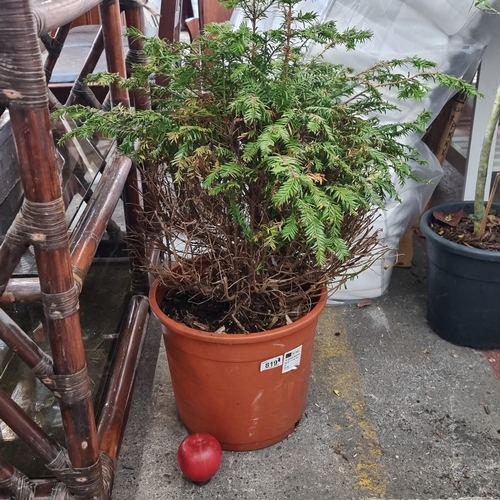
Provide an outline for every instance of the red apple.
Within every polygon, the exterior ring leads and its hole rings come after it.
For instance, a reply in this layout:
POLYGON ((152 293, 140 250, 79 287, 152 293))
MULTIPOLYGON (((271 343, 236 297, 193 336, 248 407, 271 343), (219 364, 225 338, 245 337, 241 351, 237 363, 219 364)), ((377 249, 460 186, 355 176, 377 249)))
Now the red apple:
POLYGON ((216 438, 207 433, 193 433, 185 438, 181 443, 177 452, 177 459, 180 467, 184 475, 193 482, 200 483, 206 483, 213 477, 219 468, 222 458, 222 452, 220 444, 216 438))

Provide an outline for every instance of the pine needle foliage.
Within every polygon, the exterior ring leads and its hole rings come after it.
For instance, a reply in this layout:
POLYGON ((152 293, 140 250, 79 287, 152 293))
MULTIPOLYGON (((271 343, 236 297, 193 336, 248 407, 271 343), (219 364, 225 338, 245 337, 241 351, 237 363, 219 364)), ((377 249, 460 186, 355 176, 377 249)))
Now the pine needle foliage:
POLYGON ((119 139, 121 152, 132 157, 141 167, 148 194, 145 212, 149 236, 158 240, 166 260, 152 271, 166 284, 191 294, 199 301, 214 300, 227 303, 226 321, 231 332, 254 332, 280 326, 305 314, 326 282, 335 281, 339 286, 352 275, 352 267, 377 257, 377 239, 370 229, 376 208, 383 207, 385 198, 397 196, 393 179, 402 183, 412 176, 408 161, 421 161, 417 152, 400 141, 409 134, 423 132, 430 115, 426 111, 412 122, 393 124, 381 123, 380 116, 397 106, 383 97, 383 88, 395 88, 399 99, 422 99, 428 94, 428 83, 435 81, 462 91, 474 92, 465 82, 435 72, 433 63, 416 57, 380 62, 360 72, 324 61, 324 53, 340 45, 353 50, 359 43, 369 43, 371 32, 353 29, 340 32, 334 22, 319 22, 317 14, 297 11, 298 0, 244 0, 239 3, 247 21, 236 28, 227 23, 206 25, 204 32, 194 43, 170 43, 154 38, 144 38, 148 64, 134 67, 133 75, 125 80, 115 75, 99 75, 93 79, 107 82, 111 79, 127 89, 142 92, 151 98, 152 110, 138 111, 118 106, 105 113, 81 106, 65 110, 82 125, 68 135, 90 137, 96 132, 119 139), (257 25, 271 7, 281 12, 281 24, 276 28, 262 32, 257 25), (311 42, 324 49, 319 55, 308 59, 303 56, 311 42), (181 264, 182 274, 170 272, 172 262, 181 264))

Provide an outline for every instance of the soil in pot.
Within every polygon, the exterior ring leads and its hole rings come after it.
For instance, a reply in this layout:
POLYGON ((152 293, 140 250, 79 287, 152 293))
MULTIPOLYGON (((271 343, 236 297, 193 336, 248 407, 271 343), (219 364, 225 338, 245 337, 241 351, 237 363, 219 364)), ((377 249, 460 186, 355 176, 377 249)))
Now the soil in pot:
POLYGON ((228 319, 224 325, 224 321, 229 311, 229 304, 212 300, 200 300, 185 292, 179 292, 164 296, 161 304, 161 308, 164 314, 177 322, 182 323, 192 328, 204 331, 232 331, 233 323, 228 319))
MULTIPOLYGON (((252 305, 253 314, 250 322, 247 316, 236 318, 230 311, 231 306, 230 302, 221 302, 184 291, 170 291, 165 294, 160 305, 162 312, 168 317, 191 328, 203 331, 233 334, 262 332, 283 326, 299 319, 312 310, 320 298, 320 293, 316 296, 307 297, 299 307, 290 308, 285 317, 287 321, 283 320, 283 314, 273 315, 272 310, 264 310, 265 302, 257 302, 252 305), (261 321, 256 320, 260 317, 261 321)), ((274 307, 280 307, 277 303, 274 307)))
POLYGON ((474 228, 474 223, 465 210, 461 209, 458 211, 449 213, 440 211, 433 211, 433 219, 430 224, 430 228, 438 235, 452 242, 473 248, 477 248, 494 251, 500 251, 500 215, 493 211, 488 216, 485 232, 483 238, 479 239, 473 234, 474 228))

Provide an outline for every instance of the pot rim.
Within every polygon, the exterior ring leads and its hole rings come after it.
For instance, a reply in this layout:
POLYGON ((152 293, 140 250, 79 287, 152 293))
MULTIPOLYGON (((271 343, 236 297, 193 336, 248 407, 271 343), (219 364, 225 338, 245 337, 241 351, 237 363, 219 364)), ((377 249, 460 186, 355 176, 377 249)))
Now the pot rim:
MULTIPOLYGON (((500 262, 500 251, 495 251, 476 248, 471 248, 448 240, 436 234, 430 227, 430 222, 434 211, 446 211, 453 207, 451 210, 463 208, 468 205, 473 205, 474 201, 463 201, 461 202, 455 202, 445 203, 432 207, 422 215, 420 223, 420 229, 422 233, 427 239, 432 240, 435 244, 443 246, 450 252, 467 257, 485 261, 496 261, 500 262)), ((492 205, 500 210, 500 204, 495 203, 492 205)))
POLYGON ((162 325, 174 329, 176 333, 184 336, 190 338, 203 340, 209 342, 224 344, 251 344, 260 342, 264 339, 269 340, 291 334, 309 324, 317 318, 326 304, 328 292, 326 287, 323 288, 317 304, 307 314, 291 324, 265 331, 246 334, 225 334, 210 332, 206 332, 189 327, 170 318, 164 314, 160 307, 160 302, 163 297, 165 288, 156 278, 149 291, 149 300, 151 309, 162 325), (156 298, 161 294, 159 302, 156 298))

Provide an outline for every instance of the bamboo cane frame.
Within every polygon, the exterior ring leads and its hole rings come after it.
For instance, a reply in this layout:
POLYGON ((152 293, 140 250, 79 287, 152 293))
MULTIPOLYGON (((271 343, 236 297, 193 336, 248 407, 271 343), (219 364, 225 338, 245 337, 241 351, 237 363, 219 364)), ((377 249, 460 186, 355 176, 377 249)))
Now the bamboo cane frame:
MULTIPOLYGON (((145 247, 144 238, 141 238, 141 225, 139 220, 141 188, 137 170, 134 166, 129 173, 124 190, 125 219, 128 233, 137 236, 132 240, 128 240, 131 247, 131 255, 130 259, 132 279, 132 293, 146 294, 149 285, 147 273, 141 268, 141 264, 144 260, 145 254, 145 247)), ((120 18, 120 6, 118 0, 107 0, 101 4, 100 9, 103 27, 105 44, 112 43, 112 50, 106 50, 108 68, 110 72, 118 74, 125 78, 127 72, 122 41, 122 32, 115 20, 120 18)), ((128 22, 134 27, 144 32, 144 23, 142 13, 139 8, 125 1, 125 15, 128 22)), ((130 107, 130 100, 127 90, 120 88, 116 83, 110 84, 111 105, 121 104, 126 107, 130 107)), ((136 53, 142 51, 142 42, 129 38, 130 49, 136 53)), ((134 96, 137 101, 143 104, 143 96, 134 96)))
POLYGON ((0 404, 2 407, 2 419, 30 448, 48 464, 54 461, 57 457, 60 451, 59 445, 53 440, 39 427, 24 412, 4 391, 0 389, 0 404))
POLYGON ((57 29, 55 36, 53 38, 47 34, 42 37, 42 40, 46 46, 48 53, 44 66, 46 79, 47 83, 49 83, 52 75, 53 70, 58 59, 63 46, 71 28, 72 21, 57 29), (54 50, 50 50, 52 46, 54 50))
MULTIPOLYGON (((115 467, 117 461, 130 405, 133 387, 140 354, 144 340, 145 328, 149 315, 149 302, 145 296, 136 296, 131 299, 123 318, 120 339, 113 362, 104 404, 98 419, 99 438, 101 454, 106 454, 115 467)), ((23 436, 40 444, 39 454, 46 459, 55 459, 59 450, 57 445, 38 428, 9 397, 0 391, 0 404, 4 404, 9 408, 10 424, 23 436)), ((54 500, 47 490, 43 497, 38 495, 39 486, 52 484, 54 480, 38 481, 36 498, 40 500, 45 498, 54 500)), ((0 458, 0 479, 16 469, 5 462, 7 471, 2 475, 2 462, 0 458)), ((111 495, 111 489, 114 471, 110 471, 111 475, 107 479, 107 495, 111 495)), ((0 493, 0 499, 11 497, 3 497, 0 493)))
MULTIPOLYGON (((31 480, 33 487, 34 497, 28 497, 28 500, 70 500, 67 490, 62 483, 58 483, 53 480, 52 481, 44 480, 31 480)), ((17 499, 14 495, 8 494, 4 490, 0 490, 0 500, 8 500, 17 499)))
MULTIPOLYGON (((71 260, 78 286, 80 288, 91 264, 98 244, 106 228, 106 224, 113 212, 124 188, 126 178, 131 167, 131 161, 124 157, 116 157, 106 168, 72 235, 70 241, 71 260)), ((5 291, 0 298, 0 303, 23 302, 37 301, 41 299, 40 283, 38 278, 12 278, 8 283, 5 291)))
POLYGON ((0 337, 24 362, 35 374, 44 383, 50 388, 54 388, 51 379, 53 375, 53 365, 52 360, 3 310, 0 310, 0 337))
POLYGON ((101 0, 53 0, 49 2, 45 0, 33 0, 32 4, 33 14, 35 20, 36 30, 39 37, 49 32, 74 20, 96 6, 100 4, 101 0))
MULTIPOLYGON (((21 277, 19 278, 12 278, 7 284, 5 291, 0 297, 0 303, 29 302, 40 301, 42 298, 39 281, 38 277, 21 277)), ((2 262, 1 258, 0 262, 2 262)))
MULTIPOLYGON (((104 0, 100 5, 100 9, 104 39, 107 66, 110 73, 116 73, 123 77, 126 76, 125 58, 121 28, 120 7, 118 0, 104 0)), ((126 107, 130 107, 130 102, 127 90, 119 87, 116 82, 110 85, 111 104, 114 106, 120 104, 126 107)))
POLYGON ((158 36, 171 42, 178 41, 180 36, 182 15, 182 0, 172 0, 171 2, 163 1, 161 5, 161 12, 158 36))
POLYGON ((67 106, 75 104, 82 100, 82 103, 99 109, 100 104, 96 98, 92 98, 83 93, 81 89, 87 87, 83 80, 95 69, 104 49, 104 37, 102 27, 99 30, 88 54, 85 62, 76 81, 74 83, 66 102, 67 106))
MULTIPOLYGON (((33 203, 48 204, 61 198, 56 155, 52 139, 48 107, 31 109, 17 108, 11 105, 10 110, 13 131, 16 142, 23 186, 26 200, 33 203), (17 141, 23 134, 26 124, 30 124, 32 131, 26 142, 17 141)), ((99 461, 99 453, 93 403, 90 390, 77 401, 60 400, 61 415, 66 434, 74 437, 67 439, 67 450, 72 466, 81 469, 93 468, 99 461)), ((57 320, 55 315, 47 317, 47 323, 55 373, 72 378, 83 372, 88 380, 79 316, 77 310, 70 310, 57 320)), ((74 281, 69 250, 69 240, 65 241, 53 248, 46 249, 35 244, 35 253, 40 283, 41 292, 49 298, 64 294, 69 295, 74 286, 74 281)), ((27 429, 17 432, 16 427, 22 419, 9 422, 5 413, 8 406, 0 405, 0 416, 23 440, 27 429)), ((65 225, 65 214, 62 206, 58 214, 60 224, 65 225)), ((89 496, 103 490, 102 476, 95 492, 89 492, 89 496)), ((33 440, 29 445, 34 448, 33 440)))
POLYGON ((75 228, 70 240, 70 248, 72 267, 78 283, 83 282, 94 257, 98 244, 106 229, 106 224, 110 219, 121 195, 129 172, 131 168, 131 161, 128 157, 117 156, 111 164, 105 168, 103 175, 75 228))
POLYGON ((145 328, 149 317, 149 302, 145 296, 136 296, 131 299, 124 317, 119 344, 114 358, 103 407, 98 418, 98 436, 101 452, 106 453, 115 465, 118 458, 131 400, 133 386, 144 339, 145 328))
MULTIPOLYGON (((76 229, 70 242, 55 231, 45 233, 37 226, 35 213, 33 230, 23 219, 18 224, 13 243, 0 246, 0 289, 2 302, 44 299, 53 363, 23 331, 4 314, 0 314, 0 335, 13 347, 24 362, 36 372, 44 364, 45 383, 62 393, 77 380, 88 382, 78 313, 72 299, 64 304, 60 295, 76 297, 95 253, 96 248, 123 188, 133 200, 129 205, 129 220, 138 228, 137 208, 139 204, 140 185, 129 159, 117 157, 105 170, 100 183, 88 205, 85 219, 76 229), (39 277, 9 280, 17 263, 29 244, 34 244, 39 277), (75 276, 79 286, 75 288, 75 276), (58 308, 51 301, 58 303, 58 308)), ((99 445, 91 395, 71 393, 70 399, 60 396, 61 413, 67 436, 68 462, 64 450, 54 442, 4 393, 0 392, 0 417, 54 470, 60 481, 52 479, 35 481, 29 487, 29 498, 59 500, 72 499, 110 499, 112 481, 127 417, 137 365, 143 342, 148 314, 148 302, 145 296, 133 296, 125 313, 117 350, 111 371, 104 407, 99 418, 99 445), (84 470, 89 478, 91 469, 96 486, 87 490, 76 487, 73 479, 55 466, 61 467, 61 460, 73 475, 84 470)), ((47 93, 41 106, 19 106, 10 102, 11 122, 17 148, 26 202, 26 213, 38 204, 47 205, 55 225, 65 225, 64 209, 58 201, 61 197, 55 153, 50 128, 47 93), (29 137, 22 133, 28 125, 32 129, 29 137)), ((100 6, 109 70, 125 74, 121 38, 117 49, 117 33, 121 33, 118 2, 110 1, 100 6)), ((0 480, 13 485, 12 478, 25 478, 14 468, 0 459, 0 480)), ((112 102, 128 105, 128 94, 121 89, 111 88, 112 102)), ((23 1, 21 7, 24 15, 29 14, 29 2, 23 1)), ((9 494, 15 497, 24 493, 13 486, 9 494)), ((0 499, 8 498, 0 492, 0 499)))
MULTIPOLYGON (((133 277, 133 289, 142 294, 150 287, 147 273, 141 269, 141 262, 144 262, 146 255, 146 241, 140 219, 140 204, 141 198, 137 188, 140 184, 142 189, 142 198, 146 211, 150 210, 148 203, 150 190, 146 182, 139 182, 137 169, 132 169, 130 176, 130 180, 125 191, 125 202, 129 207, 127 223, 129 232, 135 235, 135 241, 134 252, 131 256, 131 265, 134 270, 133 277)), ((129 51, 126 60, 128 64, 126 69, 129 75, 132 71, 132 63, 145 64, 144 45, 142 40, 132 37, 128 37, 129 51)), ((132 27, 144 33, 144 17, 141 9, 128 1, 124 9, 127 26, 132 27)), ((151 105, 150 99, 145 95, 135 91, 131 97, 136 109, 140 110, 149 109, 151 105)), ((146 160, 144 168, 149 168, 150 164, 146 160)))
POLYGON ((31 494, 34 496, 35 487, 28 478, 17 469, 6 462, 0 457, 0 484, 11 493, 14 498, 26 498, 29 500, 31 494))

